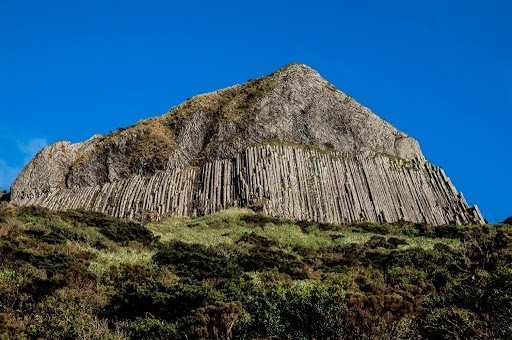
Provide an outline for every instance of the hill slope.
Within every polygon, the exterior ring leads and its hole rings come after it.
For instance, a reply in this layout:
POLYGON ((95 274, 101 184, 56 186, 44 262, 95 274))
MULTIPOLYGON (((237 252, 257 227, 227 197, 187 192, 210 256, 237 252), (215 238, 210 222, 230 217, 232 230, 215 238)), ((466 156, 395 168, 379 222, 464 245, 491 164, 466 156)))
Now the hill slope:
POLYGON ((145 225, 121 220, 97 213, 71 211, 59 213, 40 208, 11 208, 0 208, 0 337, 57 339, 66 338, 105 339, 196 339, 288 339, 383 339, 437 338, 448 339, 510 338, 512 334, 512 227, 505 225, 464 226, 388 225, 364 224, 343 225, 278 219, 246 210, 231 210, 198 218, 175 218, 145 225))

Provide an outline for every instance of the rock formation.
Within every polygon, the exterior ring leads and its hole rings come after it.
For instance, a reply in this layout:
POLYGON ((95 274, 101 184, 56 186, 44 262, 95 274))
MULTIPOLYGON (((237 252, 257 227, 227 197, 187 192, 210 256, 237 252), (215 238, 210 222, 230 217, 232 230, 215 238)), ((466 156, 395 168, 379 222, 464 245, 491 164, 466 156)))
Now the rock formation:
POLYGON ((277 217, 347 223, 360 221, 393 222, 401 220, 433 224, 462 223, 484 223, 478 207, 470 208, 441 169, 428 162, 414 139, 399 131, 326 81, 316 71, 303 64, 291 64, 268 76, 229 88, 191 98, 162 116, 146 120, 104 136, 97 135, 82 143, 58 142, 42 150, 24 169, 12 186, 12 202, 19 205, 41 205, 55 210, 80 209, 99 211, 115 216, 136 219, 158 219, 168 215, 201 215, 227 208, 249 206, 277 217))

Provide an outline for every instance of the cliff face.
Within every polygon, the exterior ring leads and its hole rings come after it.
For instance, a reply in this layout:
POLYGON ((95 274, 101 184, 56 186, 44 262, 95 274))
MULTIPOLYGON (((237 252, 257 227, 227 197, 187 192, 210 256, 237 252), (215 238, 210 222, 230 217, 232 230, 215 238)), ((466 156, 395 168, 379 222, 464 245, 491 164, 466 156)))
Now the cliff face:
POLYGON ((106 136, 96 136, 83 143, 59 142, 44 149, 24 169, 12 186, 12 202, 21 205, 40 205, 55 209, 84 209, 100 211, 116 216, 134 218, 160 218, 166 215, 192 215, 209 213, 232 206, 252 206, 274 216, 334 222, 374 221, 378 222, 403 220, 436 224, 453 223, 482 223, 483 219, 477 208, 469 208, 442 171, 425 160, 416 141, 387 123, 327 82, 315 71, 304 65, 292 64, 264 78, 192 98, 160 117, 146 120, 106 136))

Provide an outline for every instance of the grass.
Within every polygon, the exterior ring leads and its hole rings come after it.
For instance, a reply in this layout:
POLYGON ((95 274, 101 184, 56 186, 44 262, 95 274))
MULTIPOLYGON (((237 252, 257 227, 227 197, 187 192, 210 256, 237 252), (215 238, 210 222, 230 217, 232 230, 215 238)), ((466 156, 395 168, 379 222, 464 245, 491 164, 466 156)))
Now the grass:
POLYGON ((117 267, 123 264, 149 266, 151 262, 151 259, 155 252, 154 250, 145 248, 119 247, 114 250, 100 250, 78 243, 74 243, 72 246, 80 250, 92 252, 95 256, 95 259, 90 262, 88 266, 89 271, 96 275, 100 279, 109 273, 112 267, 117 267))
POLYGON ((232 240, 238 237, 248 230, 243 224, 240 218, 245 214, 250 215, 255 213, 247 209, 230 209, 211 215, 195 218, 170 218, 160 222, 146 225, 147 228, 160 238, 160 241, 164 243, 176 240, 188 243, 195 243, 207 246, 213 246, 225 243, 229 244, 234 242, 232 240))
MULTIPOLYGON (((266 221, 262 218, 261 223, 247 222, 249 216, 251 221, 262 216, 248 209, 228 209, 215 214, 196 218, 171 218, 155 223, 148 224, 146 227, 159 237, 161 242, 179 241, 212 247, 221 244, 233 244, 243 235, 247 233, 253 233, 259 236, 263 236, 278 242, 281 247, 290 248, 299 247, 320 250, 337 245, 362 244, 374 236, 382 236, 378 233, 363 230, 356 226, 349 227, 345 226, 338 226, 338 230, 321 230, 314 225, 306 230, 293 221, 266 221)), ((398 237, 406 241, 405 245, 400 245, 400 249, 407 249, 417 247, 428 250, 433 249, 435 244, 440 242, 456 248, 460 245, 460 241, 456 239, 444 238, 433 238, 422 236, 409 236, 396 231, 384 236, 388 237, 398 237)))

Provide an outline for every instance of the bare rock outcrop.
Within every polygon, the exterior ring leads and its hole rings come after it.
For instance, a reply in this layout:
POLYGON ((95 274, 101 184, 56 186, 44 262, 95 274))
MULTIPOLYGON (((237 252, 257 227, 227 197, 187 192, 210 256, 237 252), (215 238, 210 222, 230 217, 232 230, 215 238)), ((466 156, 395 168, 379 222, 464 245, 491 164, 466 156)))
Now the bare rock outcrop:
POLYGON ((58 142, 44 149, 25 168, 12 186, 12 202, 21 205, 42 205, 56 210, 85 209, 104 212, 118 217, 159 219, 167 215, 195 215, 209 213, 234 206, 252 206, 274 216, 346 223, 358 221, 393 222, 400 220, 435 224, 456 223, 484 223, 478 208, 469 208, 462 195, 457 192, 441 169, 430 164, 423 156, 416 140, 399 131, 326 81, 316 71, 303 64, 291 64, 268 76, 229 88, 191 98, 162 116, 142 121, 129 128, 116 131, 106 136, 96 136, 83 143, 58 142))

